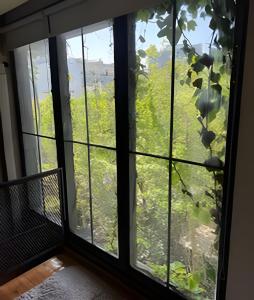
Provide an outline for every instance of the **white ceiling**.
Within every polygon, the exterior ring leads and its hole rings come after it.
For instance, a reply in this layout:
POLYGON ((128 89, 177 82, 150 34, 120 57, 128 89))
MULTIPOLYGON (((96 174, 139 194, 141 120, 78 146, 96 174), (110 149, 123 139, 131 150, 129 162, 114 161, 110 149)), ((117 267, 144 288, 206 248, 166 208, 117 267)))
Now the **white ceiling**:
POLYGON ((0 0, 0 15, 1 15, 11 10, 28 1, 29 0, 0 0))

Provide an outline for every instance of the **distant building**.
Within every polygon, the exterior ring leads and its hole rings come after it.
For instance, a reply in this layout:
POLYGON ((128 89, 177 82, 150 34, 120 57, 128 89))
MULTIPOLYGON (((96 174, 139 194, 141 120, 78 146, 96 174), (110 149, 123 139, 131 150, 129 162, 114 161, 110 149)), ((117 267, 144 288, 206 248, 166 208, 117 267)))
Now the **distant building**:
MULTIPOLYGON (((86 78, 86 84, 87 90, 101 89, 104 86, 114 80, 114 64, 106 64, 101 60, 96 61, 92 61, 88 60, 85 64, 86 78)), ((83 68, 83 64, 82 59, 76 58, 68 58, 68 66, 70 79, 69 81, 71 96, 74 97, 79 97, 84 94, 84 89, 83 68)))
MULTIPOLYGON (((172 49, 171 47, 163 49, 160 53, 160 55, 158 58, 158 63, 159 67, 162 67, 166 62, 171 60, 172 54, 172 49)), ((178 44, 177 46, 176 44, 175 53, 176 59, 184 59, 186 58, 186 54, 183 51, 184 44, 178 44)), ((194 47, 196 52, 201 55, 209 50, 206 44, 196 44, 192 46, 194 47)))

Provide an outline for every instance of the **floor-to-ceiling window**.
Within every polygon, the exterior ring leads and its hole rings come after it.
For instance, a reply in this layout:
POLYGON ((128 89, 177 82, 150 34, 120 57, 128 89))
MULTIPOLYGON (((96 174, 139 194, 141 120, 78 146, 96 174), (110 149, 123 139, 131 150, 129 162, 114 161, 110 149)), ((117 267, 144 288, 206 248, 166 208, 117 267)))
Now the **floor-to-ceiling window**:
MULTIPOLYGON (((221 275, 220 260, 223 243, 221 232, 223 221, 223 207, 226 199, 224 175, 228 170, 226 151, 231 145, 227 143, 230 117, 230 97, 235 25, 235 1, 210 1, 164 1, 158 6, 121 17, 124 22, 106 21, 65 33, 57 37, 58 59, 61 97, 53 100, 61 102, 61 112, 55 112, 55 116, 61 113, 64 149, 59 149, 64 153, 67 190, 68 216, 70 232, 88 243, 90 248, 96 246, 112 257, 127 270, 134 270, 165 288, 175 288, 187 297, 195 299, 215 299, 217 283, 221 275), (121 263, 124 239, 129 250, 129 263, 121 263), (127 182, 127 199, 120 190, 127 182), (119 82, 119 77, 124 78, 124 82, 119 82), (121 164, 127 161, 127 166, 121 164), (127 236, 120 236, 127 232, 127 236)), ((45 40, 15 50, 15 56, 22 127, 27 174, 31 174, 56 167, 55 137, 48 48, 48 44, 45 40)))

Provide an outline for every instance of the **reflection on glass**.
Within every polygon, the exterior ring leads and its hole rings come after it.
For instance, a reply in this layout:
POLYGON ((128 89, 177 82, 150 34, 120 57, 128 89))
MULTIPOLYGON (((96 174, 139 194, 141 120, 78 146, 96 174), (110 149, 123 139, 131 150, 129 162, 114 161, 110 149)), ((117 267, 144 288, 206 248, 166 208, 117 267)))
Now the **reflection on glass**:
POLYGON ((94 239, 94 243, 111 254, 118 255, 118 229, 117 206, 117 192, 116 157, 115 151, 107 150, 91 147, 91 168, 92 190, 93 219, 94 239))
POLYGON ((68 74, 69 82, 69 89, 71 98, 70 101, 71 121, 72 129, 72 136, 66 136, 71 134, 69 133, 71 132, 65 133, 65 139, 73 140, 80 142, 87 142, 86 120, 85 99, 84 83, 83 70, 82 47, 82 43, 81 30, 78 31, 74 33, 78 36, 76 36, 66 39, 67 55, 68 74))
POLYGON ((114 89, 114 57, 113 53, 114 49, 113 42, 113 29, 110 23, 108 21, 107 24, 99 24, 84 29, 83 40, 84 38, 85 68, 85 74, 88 105, 89 130, 90 142, 94 144, 104 145, 114 147, 115 145, 115 112, 114 89))
POLYGON ((168 162, 169 161, 142 156, 136 156, 137 163, 136 168, 137 175, 136 182, 136 224, 133 225, 136 229, 136 254, 135 263, 138 268, 145 273, 153 276, 165 282, 167 275, 167 254, 168 236, 167 232, 168 228, 168 162))
POLYGON ((36 110, 38 130, 38 134, 39 134, 51 137, 55 137, 54 120, 53 107, 51 91, 51 78, 49 58, 48 42, 46 39, 41 41, 37 42, 30 45, 31 55, 31 64, 33 69, 34 91, 36 110))
POLYGON ((40 171, 46 171, 57 168, 58 164, 57 161, 56 144, 55 140, 44 138, 39 137, 40 152, 41 160, 41 166, 42 170, 40 171))
POLYGON ((197 299, 214 299, 215 295, 216 278, 218 259, 218 247, 222 199, 222 185, 223 177, 222 173, 217 171, 209 171, 205 168, 186 164, 174 163, 173 168, 172 203, 170 241, 170 283, 174 285, 186 294, 195 295, 197 299))
MULTIPOLYGON (((170 42, 166 39, 157 36, 158 30, 157 19, 152 17, 147 23, 142 21, 142 13, 137 13, 135 36, 136 34, 136 74, 137 78, 136 95, 136 150, 140 152, 150 153, 160 155, 169 156, 170 127, 171 77, 171 71, 172 49, 170 42)), ((164 17, 167 19, 168 25, 172 27, 172 19, 166 11, 164 17)))
POLYGON ((40 162, 38 149, 38 140, 36 136, 34 136, 23 134, 24 153, 25 155, 26 172, 27 176, 36 174, 40 172, 40 162))
POLYGON ((23 132, 33 133, 37 133, 36 116, 35 112, 34 97, 32 81, 32 77, 30 55, 29 46, 24 46, 14 50, 15 58, 15 65, 16 69, 17 85, 18 89, 20 110, 22 127, 23 132))
POLYGON ((89 133, 90 143, 114 147, 115 145, 115 112, 114 89, 114 68, 113 41, 112 24, 107 21, 86 27, 81 30, 76 30, 65 35, 66 39, 69 88, 71 97, 70 104, 72 127, 72 136, 65 136, 66 139, 82 142, 87 142, 87 124, 89 128, 89 133), (88 120, 86 120, 86 100, 87 102, 87 108, 88 120))

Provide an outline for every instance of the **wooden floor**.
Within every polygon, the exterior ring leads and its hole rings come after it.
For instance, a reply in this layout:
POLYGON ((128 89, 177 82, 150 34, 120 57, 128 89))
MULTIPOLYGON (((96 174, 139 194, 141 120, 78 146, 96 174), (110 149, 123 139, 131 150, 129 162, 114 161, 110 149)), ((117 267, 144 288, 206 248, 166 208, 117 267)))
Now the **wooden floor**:
MULTIPOLYGON (((44 281, 56 272, 58 272, 70 266, 82 266, 82 268, 91 269, 91 265, 87 264, 87 265, 82 262, 76 257, 71 254, 73 253, 68 251, 58 255, 50 259, 28 271, 8 282, 0 287, 0 300, 13 300, 30 290, 44 281)), ((120 290, 127 298, 132 300, 137 299, 145 299, 139 295, 135 292, 131 290, 117 281, 108 274, 105 277, 105 272, 96 270, 93 266, 92 268, 96 275, 106 279, 107 283, 111 285, 115 290, 120 290)))
POLYGON ((0 300, 12 300, 20 296, 34 287, 41 283, 49 277, 54 273, 62 269, 64 266, 63 258, 62 260, 60 257, 54 257, 49 260, 39 265, 23 274, 12 280, 0 287, 0 300))

